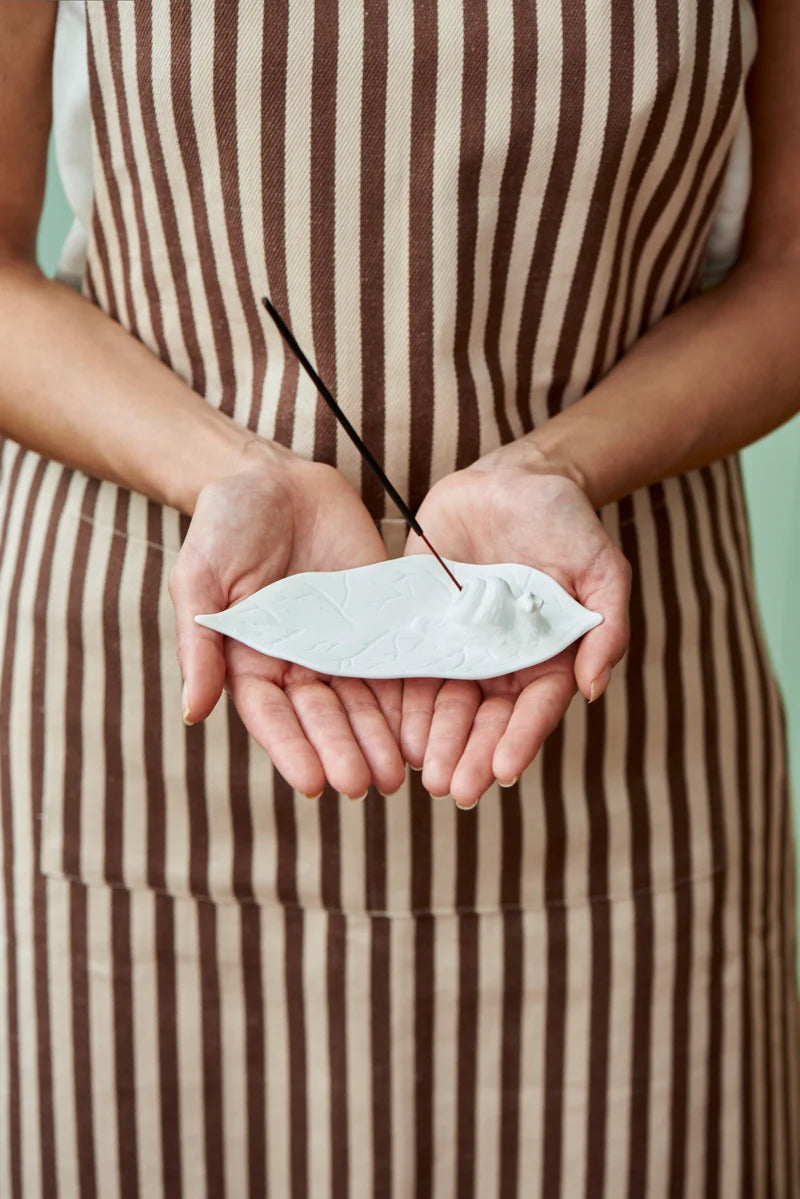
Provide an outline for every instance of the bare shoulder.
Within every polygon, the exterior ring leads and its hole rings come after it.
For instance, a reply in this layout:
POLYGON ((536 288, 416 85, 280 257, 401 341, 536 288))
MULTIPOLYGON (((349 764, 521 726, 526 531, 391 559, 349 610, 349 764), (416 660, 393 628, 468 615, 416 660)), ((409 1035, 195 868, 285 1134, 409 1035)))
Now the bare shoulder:
POLYGON ((51 121, 51 74, 57 3, 46 0, 5 0, 0 5, 0 195, 0 254, 33 258, 45 182, 47 145, 51 121))
POLYGON ((745 251, 748 256, 767 257, 800 256, 800 0, 758 0, 756 7, 759 35, 759 47, 748 90, 748 99, 753 131, 753 185, 746 232, 745 251))

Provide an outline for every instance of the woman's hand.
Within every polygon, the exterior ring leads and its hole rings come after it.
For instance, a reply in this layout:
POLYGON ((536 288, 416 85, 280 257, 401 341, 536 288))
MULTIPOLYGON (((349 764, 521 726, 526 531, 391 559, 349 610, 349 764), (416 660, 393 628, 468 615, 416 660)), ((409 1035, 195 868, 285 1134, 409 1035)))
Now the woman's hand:
MULTIPOLYGON (((577 686, 588 700, 596 699, 607 687, 613 665, 621 658, 627 646, 630 567, 608 537, 578 482, 563 468, 546 463, 529 444, 516 443, 493 452, 470 467, 446 477, 434 486, 419 509, 418 519, 438 551, 449 558, 479 564, 511 562, 533 566, 551 575, 579 602, 603 615, 604 621, 575 645, 547 662, 502 677, 480 681, 420 679, 405 680, 400 745, 409 764, 422 769, 422 783, 433 796, 451 794, 460 806, 471 807, 496 779, 509 786, 531 762, 545 738, 563 717, 577 686)), ((411 533, 406 553, 426 552, 420 540, 411 533)))
POLYGON ((205 487, 198 496, 191 524, 168 581, 176 614, 179 660, 185 682, 183 698, 184 716, 190 724, 208 717, 226 686, 247 729, 266 751, 292 787, 312 797, 320 794, 327 780, 336 790, 360 799, 372 783, 387 794, 401 786, 405 768, 399 750, 401 683, 332 678, 261 653, 194 622, 195 614, 223 610, 281 577, 307 570, 339 570, 385 559, 385 549, 375 525, 355 491, 333 467, 304 460, 282 447, 258 440, 248 445, 238 472, 205 487))

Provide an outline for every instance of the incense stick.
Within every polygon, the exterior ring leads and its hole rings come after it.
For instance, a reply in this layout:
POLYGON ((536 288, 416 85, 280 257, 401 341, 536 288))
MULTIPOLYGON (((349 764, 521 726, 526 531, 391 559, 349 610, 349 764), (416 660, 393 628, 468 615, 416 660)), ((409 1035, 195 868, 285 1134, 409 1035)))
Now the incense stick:
POLYGON ((395 504, 410 527, 422 540, 456 586, 461 591, 462 587, 441 556, 427 538, 415 516, 395 488, 308 359, 285 322, 267 297, 263 297, 262 302, 283 337, 315 385, 319 393, 359 451, 363 459, 381 483, 386 492, 395 504))

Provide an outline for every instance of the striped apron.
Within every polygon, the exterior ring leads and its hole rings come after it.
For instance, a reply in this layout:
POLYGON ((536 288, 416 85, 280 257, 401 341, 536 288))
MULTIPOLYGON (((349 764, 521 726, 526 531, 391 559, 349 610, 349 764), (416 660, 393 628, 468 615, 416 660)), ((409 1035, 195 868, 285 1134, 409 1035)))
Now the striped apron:
MULTIPOLYGON (((603 511, 604 525, 634 566, 631 648, 603 699, 589 707, 579 698, 516 787, 490 791, 473 811, 431 801, 414 773, 398 795, 354 804, 328 790, 317 803, 292 793, 245 731, 226 694, 204 725, 182 725, 173 617, 166 586, 188 519, 141 496, 44 459, 5 440, 0 463, 0 836, 0 1195, 32 1197, 469 1197, 797 1196, 799 1143, 792 846, 781 711, 755 608, 739 469, 735 457, 637 492, 603 511)), ((268 289, 400 490, 418 505, 431 482, 575 402, 643 331, 692 291, 741 110, 751 12, 736 0, 539 0, 272 1, 88 4, 95 205, 85 292, 222 412, 307 456, 336 463, 360 491, 395 554, 405 531, 266 319, 258 299, 268 289)))

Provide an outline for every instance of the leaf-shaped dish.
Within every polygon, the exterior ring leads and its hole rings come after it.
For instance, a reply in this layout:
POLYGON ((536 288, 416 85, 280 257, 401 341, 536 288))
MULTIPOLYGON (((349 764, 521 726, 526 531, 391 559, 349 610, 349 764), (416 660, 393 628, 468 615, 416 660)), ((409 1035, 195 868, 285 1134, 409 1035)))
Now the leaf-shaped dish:
POLYGON ((447 561, 464 589, 459 593, 432 556, 421 553, 337 572, 307 572, 280 579, 223 612, 195 616, 196 622, 234 638, 256 650, 330 675, 376 678, 426 677, 480 679, 502 675, 550 659, 602 620, 602 616, 581 606, 549 575, 521 564, 478 565, 447 561))

